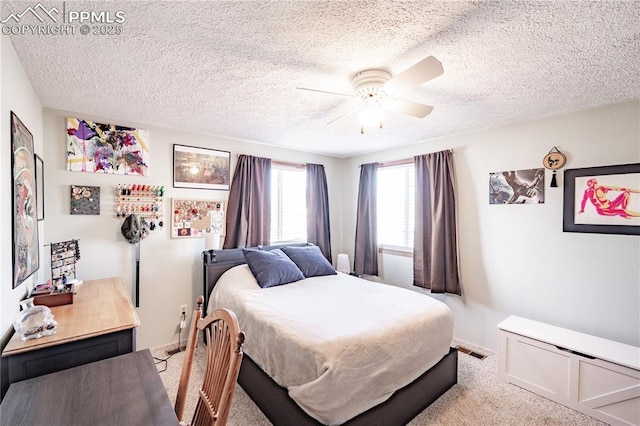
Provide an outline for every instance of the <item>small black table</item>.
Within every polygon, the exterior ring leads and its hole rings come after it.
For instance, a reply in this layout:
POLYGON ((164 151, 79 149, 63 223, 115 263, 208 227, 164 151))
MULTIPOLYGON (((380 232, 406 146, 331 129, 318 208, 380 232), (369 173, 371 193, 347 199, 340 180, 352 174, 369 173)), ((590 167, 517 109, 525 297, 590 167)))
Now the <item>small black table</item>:
POLYGON ((0 424, 7 425, 142 425, 177 425, 178 421, 149 350, 143 350, 41 376, 11 384, 0 407, 0 424))

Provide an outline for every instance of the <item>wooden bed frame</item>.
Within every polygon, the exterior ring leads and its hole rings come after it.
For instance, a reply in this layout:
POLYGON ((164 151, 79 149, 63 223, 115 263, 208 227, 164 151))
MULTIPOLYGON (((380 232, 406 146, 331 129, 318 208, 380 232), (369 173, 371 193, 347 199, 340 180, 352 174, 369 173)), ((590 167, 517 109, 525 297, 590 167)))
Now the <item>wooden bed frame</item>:
MULTIPOLYGON (((408 385, 398 390, 387 400, 347 421, 344 425, 357 426, 369 426, 373 425, 388 426, 404 426, 412 419, 457 383, 457 350, 451 347, 449 352, 433 367, 408 385)), ((258 366, 251 358, 244 354, 237 382, 271 422, 277 426, 299 426, 322 425, 318 421, 307 414, 289 396, 287 390, 279 385, 258 366)), ((210 250, 202 252, 203 266, 203 294, 205 298, 205 311, 208 306, 210 293, 220 276, 230 268, 245 263, 242 249, 225 249, 221 250, 210 250)), ((280 245, 253 247, 262 250, 270 250, 284 246, 280 245)), ((297 246, 304 246, 308 244, 290 244, 297 246)))

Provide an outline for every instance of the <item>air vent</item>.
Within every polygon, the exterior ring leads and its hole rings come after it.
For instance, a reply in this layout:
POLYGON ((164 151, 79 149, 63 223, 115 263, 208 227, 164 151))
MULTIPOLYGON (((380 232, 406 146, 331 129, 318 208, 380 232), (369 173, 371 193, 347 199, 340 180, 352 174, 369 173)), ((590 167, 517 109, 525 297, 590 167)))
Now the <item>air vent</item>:
POLYGON ((458 345, 456 348, 458 351, 466 354, 472 356, 481 360, 486 358, 487 356, 474 351, 463 346, 458 345))

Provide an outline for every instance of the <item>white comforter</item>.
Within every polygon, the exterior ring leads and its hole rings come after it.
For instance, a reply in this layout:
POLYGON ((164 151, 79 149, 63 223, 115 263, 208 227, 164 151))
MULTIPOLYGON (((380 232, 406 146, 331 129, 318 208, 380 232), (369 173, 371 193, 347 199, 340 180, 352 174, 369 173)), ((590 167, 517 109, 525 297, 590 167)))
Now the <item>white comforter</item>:
POLYGON ((453 315, 445 304, 430 297, 389 285, 376 283, 343 274, 309 278, 291 284, 263 289, 259 287, 247 264, 232 268, 221 277, 212 292, 208 312, 219 307, 231 309, 237 315, 241 329, 246 333, 244 352, 279 384, 288 389, 289 395, 311 416, 325 424, 340 424, 389 398, 394 391, 410 383, 434 365, 448 352, 453 332, 453 315))

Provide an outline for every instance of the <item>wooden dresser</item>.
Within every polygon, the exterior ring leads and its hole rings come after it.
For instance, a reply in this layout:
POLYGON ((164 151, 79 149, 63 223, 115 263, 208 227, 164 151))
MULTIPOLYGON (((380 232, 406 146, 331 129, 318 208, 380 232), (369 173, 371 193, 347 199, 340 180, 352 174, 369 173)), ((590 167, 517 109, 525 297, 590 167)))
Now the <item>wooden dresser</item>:
POLYGON ((90 280, 76 286, 73 304, 52 307, 51 310, 58 325, 57 334, 23 342, 18 334, 14 334, 2 352, 3 363, 2 380, 2 394, 4 395, 9 384, 15 382, 135 351, 136 347, 136 327, 141 323, 120 278, 105 278, 107 279, 90 280))

